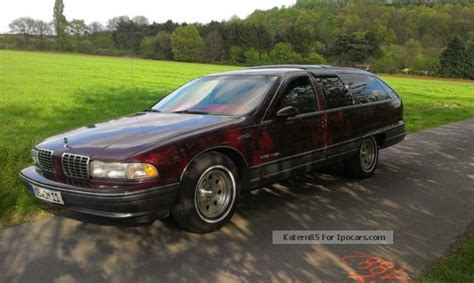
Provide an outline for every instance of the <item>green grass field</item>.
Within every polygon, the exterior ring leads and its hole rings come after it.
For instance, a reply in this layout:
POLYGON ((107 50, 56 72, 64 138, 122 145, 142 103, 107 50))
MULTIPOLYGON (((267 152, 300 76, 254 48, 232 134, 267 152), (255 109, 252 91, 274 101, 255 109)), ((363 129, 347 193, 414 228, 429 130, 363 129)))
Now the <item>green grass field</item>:
MULTIPOLYGON (((0 49, 0 226, 7 226, 27 220, 31 215, 35 215, 43 209, 27 192, 20 183, 17 177, 20 169, 30 164, 30 150, 32 146, 48 136, 82 125, 142 110, 188 80, 209 73, 234 69, 238 67, 182 63, 108 57, 8 51, 0 49)), ((407 127, 410 132, 467 118, 474 117, 474 82, 415 79, 403 77, 384 77, 404 99, 407 127)))

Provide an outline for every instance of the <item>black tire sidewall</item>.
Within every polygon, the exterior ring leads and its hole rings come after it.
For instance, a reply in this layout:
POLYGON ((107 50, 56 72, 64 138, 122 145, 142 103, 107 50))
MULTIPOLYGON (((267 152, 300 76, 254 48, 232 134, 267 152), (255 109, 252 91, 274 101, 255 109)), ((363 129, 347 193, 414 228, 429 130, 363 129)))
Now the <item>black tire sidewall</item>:
POLYGON ((368 178, 368 177, 372 176, 376 169, 378 164, 379 155, 379 151, 377 141, 374 137, 368 137, 362 139, 358 150, 356 155, 350 159, 344 162, 344 167, 345 175, 349 177, 360 179, 368 178), (367 171, 362 168, 360 154, 362 148, 363 142, 369 138, 374 143, 375 149, 375 161, 371 171, 367 171))
POLYGON ((368 177, 369 176, 373 174, 377 166, 378 162, 379 153, 378 146, 376 139, 374 137, 370 137, 368 138, 364 138, 361 143, 358 153, 358 158, 360 169, 365 175, 366 173, 368 177), (375 153, 374 163, 372 166, 371 170, 368 171, 364 169, 361 163, 362 161, 360 157, 360 153, 363 144, 365 140, 370 140, 372 143, 374 147, 374 155, 375 153))
POLYGON ((204 233, 217 230, 230 221, 237 207, 241 189, 241 183, 238 171, 231 159, 224 155, 217 152, 209 152, 203 154, 190 163, 183 175, 181 186, 176 205, 172 212, 179 225, 186 230, 199 233, 204 233), (233 202, 229 203, 230 207, 223 212, 228 214, 223 219, 217 222, 210 223, 201 218, 197 211, 195 203, 195 198, 197 183, 203 173, 209 168, 216 165, 220 165, 225 167, 232 173, 235 184, 235 190, 233 198, 233 202))

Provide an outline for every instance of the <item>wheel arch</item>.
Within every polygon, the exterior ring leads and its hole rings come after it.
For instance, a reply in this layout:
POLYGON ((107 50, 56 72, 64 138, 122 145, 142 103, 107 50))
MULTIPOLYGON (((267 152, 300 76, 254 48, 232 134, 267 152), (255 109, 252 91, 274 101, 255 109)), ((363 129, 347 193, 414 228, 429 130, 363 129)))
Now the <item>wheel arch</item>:
POLYGON ((226 156, 230 158, 237 168, 238 170, 239 176, 242 182, 242 192, 248 190, 249 178, 249 166, 247 161, 242 153, 237 149, 233 147, 225 146, 219 146, 211 148, 202 151, 194 155, 188 163, 181 174, 180 178, 180 182, 181 182, 186 171, 190 164, 195 160, 204 154, 210 152, 217 152, 226 156))

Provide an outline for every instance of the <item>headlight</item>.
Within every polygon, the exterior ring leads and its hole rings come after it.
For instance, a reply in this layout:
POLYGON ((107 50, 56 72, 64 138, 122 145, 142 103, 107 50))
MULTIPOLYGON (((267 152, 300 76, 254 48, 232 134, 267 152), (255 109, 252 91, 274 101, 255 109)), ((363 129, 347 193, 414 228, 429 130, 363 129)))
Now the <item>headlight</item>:
POLYGON ((38 152, 36 149, 32 149, 31 152, 31 156, 35 165, 39 165, 38 152))
POLYGON ((92 161, 90 166, 91 176, 98 178, 123 179, 143 179, 157 177, 158 173, 157 169, 152 165, 144 163, 110 163, 98 161, 92 161))

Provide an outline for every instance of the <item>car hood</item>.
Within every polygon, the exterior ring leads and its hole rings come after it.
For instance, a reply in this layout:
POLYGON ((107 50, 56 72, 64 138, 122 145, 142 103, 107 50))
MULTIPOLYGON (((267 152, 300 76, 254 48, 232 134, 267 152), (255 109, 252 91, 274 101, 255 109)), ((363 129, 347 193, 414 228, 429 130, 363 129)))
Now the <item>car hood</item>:
POLYGON ((118 159, 125 158, 136 152, 144 149, 158 143, 181 135, 188 134, 201 129, 218 127, 227 125, 237 121, 236 117, 227 116, 165 113, 142 112, 131 115, 95 124, 91 124, 65 133, 54 136, 37 145, 38 148, 50 149, 58 153, 66 152, 91 156, 101 153, 106 153, 111 155, 110 159, 118 159), (64 143, 67 138, 67 144, 64 143))

